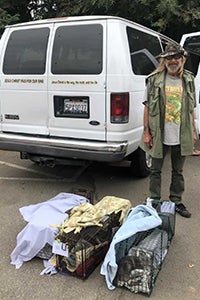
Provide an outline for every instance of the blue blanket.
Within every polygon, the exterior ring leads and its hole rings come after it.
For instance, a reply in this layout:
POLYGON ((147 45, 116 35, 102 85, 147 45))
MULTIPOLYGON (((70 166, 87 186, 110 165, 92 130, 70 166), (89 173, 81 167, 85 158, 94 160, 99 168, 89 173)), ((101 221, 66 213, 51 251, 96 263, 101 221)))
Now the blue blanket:
POLYGON ((135 233, 151 229, 161 225, 162 222, 157 212, 153 207, 144 205, 138 205, 130 210, 122 225, 116 233, 113 238, 108 251, 106 255, 100 271, 101 275, 104 275, 106 280, 107 286, 111 291, 116 287, 113 285, 113 281, 116 275, 118 268, 116 261, 115 245, 120 242, 134 235, 135 233))

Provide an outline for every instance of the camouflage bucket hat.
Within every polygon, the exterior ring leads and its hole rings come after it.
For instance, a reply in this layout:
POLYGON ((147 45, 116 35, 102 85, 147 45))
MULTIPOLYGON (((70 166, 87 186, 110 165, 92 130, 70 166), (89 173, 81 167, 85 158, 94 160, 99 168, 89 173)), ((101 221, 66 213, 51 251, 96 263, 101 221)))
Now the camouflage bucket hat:
POLYGON ((178 44, 176 44, 168 43, 165 48, 165 51, 160 54, 159 57, 161 58, 165 58, 165 57, 177 54, 181 54, 183 56, 187 56, 186 51, 178 44))

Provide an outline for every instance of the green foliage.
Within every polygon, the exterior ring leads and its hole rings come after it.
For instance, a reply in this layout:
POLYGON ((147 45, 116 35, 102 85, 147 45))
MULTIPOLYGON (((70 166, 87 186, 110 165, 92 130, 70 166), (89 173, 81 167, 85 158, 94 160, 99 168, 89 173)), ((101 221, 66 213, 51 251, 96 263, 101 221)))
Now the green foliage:
POLYGON ((29 2, 28 8, 31 12, 32 19, 36 20, 39 19, 44 19, 49 18, 56 17, 56 2, 58 1, 52 0, 33 0, 29 2))
POLYGON ((7 24, 12 24, 16 22, 22 22, 34 19, 41 19, 55 17, 59 17, 75 15, 114 15, 123 17, 163 33, 175 39, 179 40, 182 34, 187 32, 191 32, 199 30, 200 16, 200 5, 199 1, 193 0, 6 0, 8 1, 0 0, 0 28, 3 28, 7 24))
POLYGON ((2 33, 6 25, 15 24, 15 23, 29 21, 31 18, 29 11, 27 7, 30 1, 24 0, 19 1, 9 0, 6 1, 0 0, 0 33, 2 33))
POLYGON ((13 15, 13 16, 6 12, 4 9, 0 8, 0 33, 2 33, 6 25, 10 24, 14 24, 14 23, 18 22, 19 18, 19 15, 17 14, 13 15))
POLYGON ((175 39, 179 40, 183 33, 199 30, 198 25, 200 21, 200 5, 195 0, 191 1, 185 0, 109 0, 76 0, 72 1, 56 0, 57 16, 82 15, 100 15, 104 14, 109 15, 115 15, 123 17, 151 28, 169 36, 175 39))

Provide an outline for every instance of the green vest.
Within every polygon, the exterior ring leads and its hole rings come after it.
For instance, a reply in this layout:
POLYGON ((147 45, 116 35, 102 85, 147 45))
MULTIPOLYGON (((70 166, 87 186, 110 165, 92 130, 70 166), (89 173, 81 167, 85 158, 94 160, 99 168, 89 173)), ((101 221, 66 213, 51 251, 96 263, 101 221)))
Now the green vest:
MULTIPOLYGON (((163 158, 163 136, 164 132, 165 110, 165 77, 166 73, 165 71, 159 72, 149 76, 147 79, 147 100, 149 112, 149 127, 153 140, 153 145, 150 150, 143 141, 143 136, 141 141, 140 146, 144 151, 149 153, 152 157, 157 158, 163 158)), ((181 156, 191 155, 193 151, 193 136, 192 115, 195 105, 195 94, 194 77, 192 73, 188 71, 184 70, 182 78, 183 88, 183 95, 181 111, 180 143, 181 147, 181 156)))

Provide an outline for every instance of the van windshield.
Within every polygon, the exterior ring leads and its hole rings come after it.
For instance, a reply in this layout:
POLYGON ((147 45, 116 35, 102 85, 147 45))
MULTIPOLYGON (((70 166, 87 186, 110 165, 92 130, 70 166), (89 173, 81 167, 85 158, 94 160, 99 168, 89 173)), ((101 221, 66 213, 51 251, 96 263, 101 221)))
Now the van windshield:
POLYGON ((90 25, 63 26, 60 26, 56 31, 54 44, 53 49, 51 69, 53 74, 98 74, 102 72, 102 59, 103 37, 103 27, 99 24, 94 24, 90 25))

